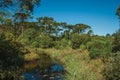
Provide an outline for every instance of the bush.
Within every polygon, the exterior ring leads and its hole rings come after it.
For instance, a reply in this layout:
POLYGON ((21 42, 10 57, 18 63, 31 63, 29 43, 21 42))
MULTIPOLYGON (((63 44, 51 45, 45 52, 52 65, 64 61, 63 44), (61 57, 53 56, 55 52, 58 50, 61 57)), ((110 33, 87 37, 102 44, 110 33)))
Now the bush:
POLYGON ((111 42, 107 40, 106 41, 104 40, 105 41, 99 40, 94 40, 91 42, 87 43, 87 49, 89 50, 90 54, 89 55, 91 59, 94 59, 101 56, 101 57, 105 57, 104 58, 110 55, 112 47, 111 44, 111 42))
POLYGON ((115 53, 118 51, 120 51, 120 29, 115 33, 113 35, 114 39, 112 43, 113 47, 112 48, 112 52, 115 53))
POLYGON ((15 36, 13 31, 11 30, 10 32, 10 30, 6 32, 5 35, 6 40, 11 40, 11 41, 15 39, 15 37, 13 36, 15 36))
POLYGON ((5 35, 4 34, 1 30, 0 32, 0 40, 5 39, 5 35))
POLYGON ((113 55, 112 55, 108 58, 109 62, 106 62, 106 65, 103 71, 103 74, 106 80, 119 80, 120 78, 120 52, 116 54, 114 52, 113 55))
POLYGON ((56 49, 62 49, 68 46, 69 45, 69 41, 65 39, 63 39, 59 41, 55 41, 54 46, 56 49))
POLYGON ((53 41, 51 37, 47 35, 43 35, 40 37, 40 41, 39 46, 42 48, 49 48, 53 47, 53 41))
POLYGON ((8 41, 4 40, 1 40, 0 43, 0 59, 2 67, 2 69, 15 69, 17 67, 22 66, 23 62, 23 57, 22 56, 23 52, 20 51, 18 47, 18 46, 13 45, 13 44, 8 41))
POLYGON ((103 51, 101 51, 98 49, 92 49, 91 48, 90 53, 89 55, 91 59, 95 59, 99 57, 102 52, 103 51))
POLYGON ((37 36, 37 31, 33 28, 27 28, 26 30, 25 28, 24 34, 21 34, 18 39, 18 41, 19 41, 23 44, 27 46, 31 46, 31 45, 35 40, 37 36))
POLYGON ((86 46, 87 45, 82 44, 81 46, 80 44, 80 49, 83 50, 87 49, 86 46))
POLYGON ((34 47, 39 47, 39 42, 37 41, 33 41, 35 42, 32 42, 31 46, 34 47))
POLYGON ((71 40, 72 48, 75 49, 79 48, 82 43, 80 37, 80 35, 78 34, 73 34, 71 40))
POLYGON ((9 41, 5 40, 0 40, 0 79, 3 80, 14 80, 14 78, 17 78, 20 72, 19 72, 21 67, 23 66, 23 60, 24 62, 23 56, 23 52, 20 51, 20 46, 17 45, 19 44, 14 44, 9 41))

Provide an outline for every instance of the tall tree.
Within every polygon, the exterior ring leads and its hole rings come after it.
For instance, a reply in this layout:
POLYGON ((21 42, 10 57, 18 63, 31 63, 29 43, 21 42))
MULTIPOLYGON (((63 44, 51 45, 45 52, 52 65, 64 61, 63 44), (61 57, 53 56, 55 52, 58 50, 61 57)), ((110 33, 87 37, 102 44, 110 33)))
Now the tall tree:
MULTIPOLYGON (((34 8, 37 4, 38 7, 40 3, 40 0, 1 0, 0 3, 0 7, 1 9, 0 10, 3 10, 1 11, 5 13, 6 12, 11 12, 11 16, 14 16, 15 21, 18 21, 22 23, 29 18, 27 17, 30 17, 31 13, 33 13, 34 8)), ((22 31, 23 33, 23 28, 22 31)))
POLYGON ((74 26, 75 25, 67 25, 67 24, 63 27, 67 30, 64 31, 64 35, 69 41, 70 37, 70 36, 73 30, 72 30, 74 26))
POLYGON ((59 29, 58 25, 59 27, 59 23, 55 21, 52 17, 39 17, 38 19, 37 17, 38 23, 38 24, 41 28, 42 26, 44 30, 43 30, 45 34, 54 35, 58 33, 59 29))
POLYGON ((116 11, 116 15, 118 16, 119 22, 119 27, 118 31, 117 31, 114 33, 113 34, 114 39, 112 43, 113 45, 112 52, 115 52, 120 51, 120 5, 119 5, 116 11))
POLYGON ((3 25, 8 17, 9 17, 9 13, 6 13, 1 11, 0 14, 0 25, 3 25))
MULTIPOLYGON (((0 0, 0 6, 1 8, 5 8, 12 7, 19 10, 20 11, 29 12, 33 12, 34 7, 35 5, 39 5, 40 4, 40 0, 0 0), (16 4, 17 4, 17 5, 16 6, 16 4)), ((13 12, 13 11, 12 10, 12 12, 13 12)))
POLYGON ((0 7, 5 8, 12 5, 13 0, 0 0, 0 7))
POLYGON ((86 30, 91 29, 91 27, 85 24, 76 24, 73 28, 73 33, 76 33, 81 34, 85 32, 86 30))
POLYGON ((22 36, 23 36, 24 28, 24 24, 25 20, 28 20, 26 19, 31 18, 30 14, 27 13, 23 13, 19 12, 21 13, 16 13, 13 15, 15 24, 17 22, 21 24, 18 26, 22 26, 20 28, 22 29, 18 29, 22 32, 22 36))
POLYGON ((112 52, 115 52, 120 51, 120 28, 118 31, 113 34, 114 39, 112 43, 113 47, 112 48, 112 52))
POLYGON ((118 16, 119 22, 119 28, 120 26, 120 5, 119 5, 116 11, 116 15, 118 16))

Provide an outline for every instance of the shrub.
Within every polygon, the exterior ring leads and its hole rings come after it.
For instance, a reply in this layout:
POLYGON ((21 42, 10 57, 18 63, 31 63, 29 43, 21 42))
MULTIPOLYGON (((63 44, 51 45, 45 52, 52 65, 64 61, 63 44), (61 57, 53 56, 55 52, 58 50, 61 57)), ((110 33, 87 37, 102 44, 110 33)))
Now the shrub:
POLYGON ((91 59, 95 59, 99 57, 102 52, 103 51, 101 51, 98 49, 92 49, 91 48, 90 53, 89 55, 91 59))
POLYGON ((53 47, 53 41, 51 37, 47 35, 42 35, 40 38, 40 42, 39 46, 42 48, 49 48, 53 47))
POLYGON ((59 41, 55 41, 54 46, 56 49, 62 49, 68 46, 69 45, 69 41, 65 39, 63 39, 59 41))
POLYGON ((20 46, 16 46, 14 45, 10 42, 5 40, 1 40, 0 43, 0 58, 1 64, 3 69, 11 69, 11 68, 15 69, 17 67, 21 66, 23 62, 23 57, 22 56, 23 52, 20 51, 18 47, 20 46))
MULTIPOLYGON (((17 46, 18 44, 17 45, 10 42, 11 41, 4 40, 0 40, 0 79, 3 80, 14 80, 14 78, 17 78, 19 74, 21 72, 19 72, 21 67, 23 66, 23 60, 24 62, 23 56, 23 52, 20 51, 20 46, 17 46)), ((19 79, 15 79, 17 80, 19 79)))
POLYGON ((82 43, 80 37, 80 35, 78 34, 73 34, 71 40, 72 48, 75 49, 79 48, 82 43))
POLYGON ((0 31, 0 40, 5 39, 5 37, 4 33, 0 31))
POLYGON ((120 78, 120 52, 116 54, 114 53, 108 58, 109 62, 106 62, 106 65, 103 71, 103 74, 106 80, 119 80, 120 78))
POLYGON ((105 57, 104 58, 110 55, 111 51, 112 47, 111 49, 112 45, 111 47, 111 42, 107 40, 102 41, 104 40, 94 40, 91 42, 87 43, 87 49, 89 50, 90 54, 89 55, 91 59, 94 59, 101 56, 101 57, 105 57))
POLYGON ((80 44, 80 49, 83 50, 87 49, 86 46, 87 45, 82 44, 81 46, 80 44))
POLYGON ((112 52, 115 53, 118 51, 120 51, 120 29, 115 33, 113 35, 114 39, 112 43, 113 47, 112 48, 112 52))
POLYGON ((25 30, 24 33, 25 34, 21 34, 18 39, 18 41, 19 41, 23 44, 27 46, 31 46, 31 45, 33 42, 33 40, 34 42, 37 36, 37 33, 35 29, 33 28, 29 28, 25 30))
POLYGON ((14 32, 13 32, 9 30, 9 31, 6 32, 5 35, 6 40, 14 40, 15 38, 14 32))
POLYGON ((34 47, 39 47, 39 42, 37 41, 33 41, 35 42, 32 42, 31 46, 34 47))

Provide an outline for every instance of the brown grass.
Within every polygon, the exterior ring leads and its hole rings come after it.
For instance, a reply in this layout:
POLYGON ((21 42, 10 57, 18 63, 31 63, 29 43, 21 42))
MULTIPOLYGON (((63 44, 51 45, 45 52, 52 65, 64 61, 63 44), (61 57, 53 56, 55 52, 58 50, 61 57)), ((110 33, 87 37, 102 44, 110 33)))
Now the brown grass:
MULTIPOLYGON (((61 62, 64 64, 65 65, 63 65, 65 69, 68 73, 66 75, 65 80, 104 80, 103 76, 102 76, 101 72, 103 69, 104 68, 104 64, 100 58, 92 60, 90 60, 89 56, 89 52, 87 50, 83 50, 85 51, 79 49, 77 50, 72 49, 70 48, 66 48, 62 50, 58 50, 53 48, 54 49, 35 49, 39 52, 42 52, 43 51, 49 55, 50 55, 53 60, 58 61, 58 63, 61 62)), ((38 55, 34 54, 36 53, 30 53, 32 54, 28 54, 25 56, 25 60, 29 60, 36 59, 38 55)))

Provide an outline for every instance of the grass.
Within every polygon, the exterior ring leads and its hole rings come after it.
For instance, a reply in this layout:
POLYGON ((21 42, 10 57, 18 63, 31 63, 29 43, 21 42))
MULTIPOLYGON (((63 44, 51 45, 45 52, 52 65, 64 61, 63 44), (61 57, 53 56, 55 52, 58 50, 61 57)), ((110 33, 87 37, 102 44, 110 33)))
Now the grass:
POLYGON ((28 53, 30 54, 25 54, 24 57, 25 62, 26 61, 30 61, 39 59, 38 54, 34 53, 28 53))
POLYGON ((103 76, 102 76, 101 72, 103 69, 104 65, 101 60, 102 59, 97 58, 99 59, 90 60, 89 56, 89 52, 86 50, 74 50, 70 48, 66 48, 61 50, 53 49, 37 49, 38 52, 42 52, 43 51, 49 55, 51 56, 54 61, 59 61, 57 62, 63 65, 66 71, 65 78, 65 80, 104 80, 103 76))

